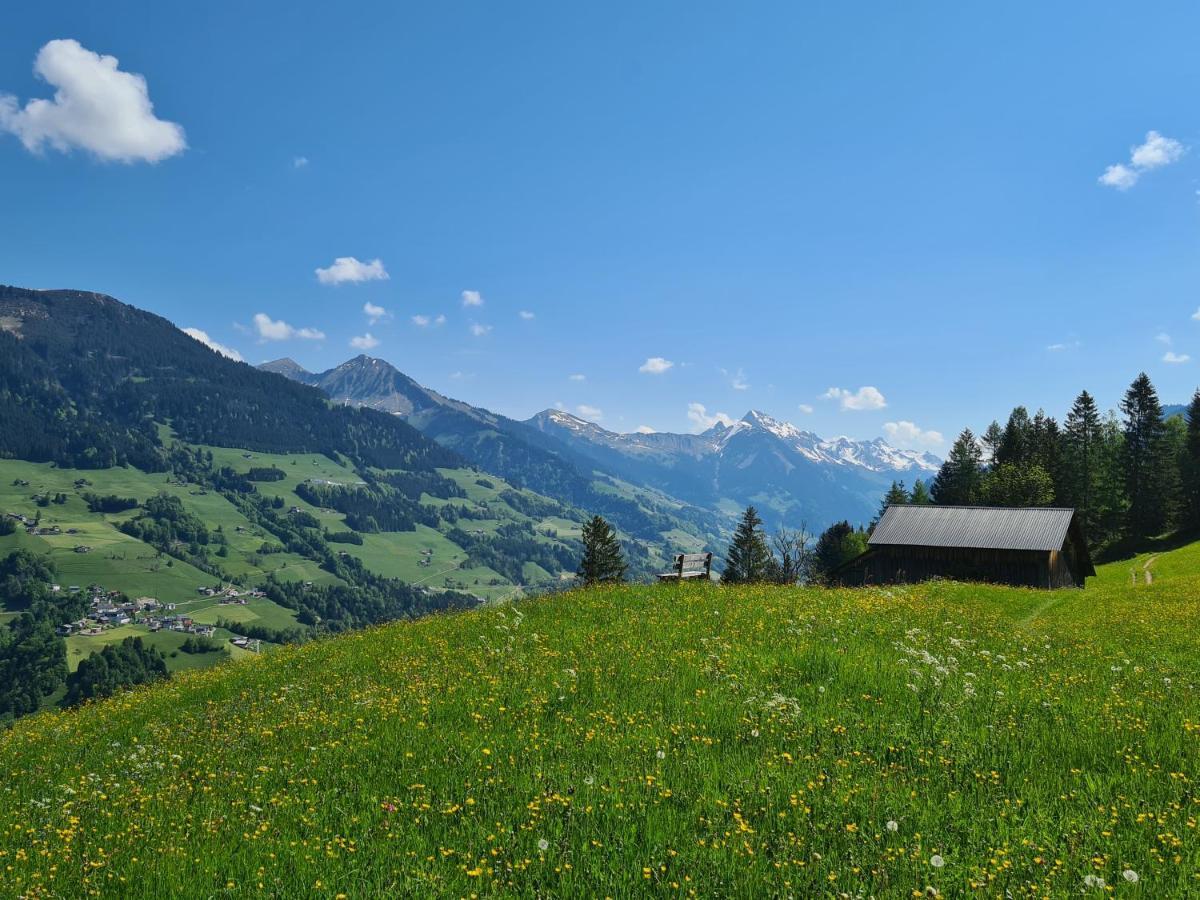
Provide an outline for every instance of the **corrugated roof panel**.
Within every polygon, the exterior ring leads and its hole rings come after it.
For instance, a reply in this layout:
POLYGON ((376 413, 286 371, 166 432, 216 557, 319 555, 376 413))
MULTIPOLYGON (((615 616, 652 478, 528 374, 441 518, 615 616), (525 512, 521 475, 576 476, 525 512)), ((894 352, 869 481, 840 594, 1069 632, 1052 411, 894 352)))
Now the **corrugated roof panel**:
POLYGON ((921 505, 896 505, 888 508, 869 539, 870 546, 925 546, 1045 551, 1060 550, 1063 546, 1075 510, 1064 508, 1010 508, 921 505))

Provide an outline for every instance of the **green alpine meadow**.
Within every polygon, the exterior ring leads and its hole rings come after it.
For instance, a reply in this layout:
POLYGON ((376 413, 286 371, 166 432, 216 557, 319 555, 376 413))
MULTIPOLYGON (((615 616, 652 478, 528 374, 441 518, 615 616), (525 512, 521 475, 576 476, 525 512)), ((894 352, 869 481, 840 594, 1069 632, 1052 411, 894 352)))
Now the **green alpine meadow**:
POLYGON ((80 709, 29 716, 0 737, 0 862, 5 892, 26 897, 113 895, 132 897, 657 896, 1101 896, 1188 896, 1200 890, 1200 700, 1197 695, 1200 545, 1192 544, 1104 566, 1086 590, 1043 591, 945 583, 847 590, 686 584, 597 586, 508 606, 377 627, 175 677, 80 709))

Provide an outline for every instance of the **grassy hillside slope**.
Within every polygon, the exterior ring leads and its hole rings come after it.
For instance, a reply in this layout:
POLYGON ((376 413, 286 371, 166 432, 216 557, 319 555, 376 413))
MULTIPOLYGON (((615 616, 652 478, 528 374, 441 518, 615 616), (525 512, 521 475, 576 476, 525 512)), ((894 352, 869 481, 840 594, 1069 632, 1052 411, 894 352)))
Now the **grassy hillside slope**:
POLYGON ((34 716, 0 738, 0 856, 6 892, 31 896, 108 892, 134 897, 187 896, 655 895, 760 896, 1060 895, 1099 891, 1099 878, 1121 895, 1184 896, 1200 890, 1200 700, 1199 696, 1200 544, 1109 566, 1083 591, 1045 592, 938 583, 913 588, 846 591, 683 585, 586 590, 520 604, 372 629, 204 671, 80 710, 34 716))

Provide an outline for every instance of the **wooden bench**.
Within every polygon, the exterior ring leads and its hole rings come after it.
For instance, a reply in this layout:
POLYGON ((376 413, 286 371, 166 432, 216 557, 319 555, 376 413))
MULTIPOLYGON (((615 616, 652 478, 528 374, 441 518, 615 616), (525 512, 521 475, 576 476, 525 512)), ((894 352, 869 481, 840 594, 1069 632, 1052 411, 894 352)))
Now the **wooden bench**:
POLYGON ((660 581, 696 579, 700 578, 706 580, 710 579, 712 552, 689 554, 677 554, 674 559, 673 571, 656 575, 660 581))

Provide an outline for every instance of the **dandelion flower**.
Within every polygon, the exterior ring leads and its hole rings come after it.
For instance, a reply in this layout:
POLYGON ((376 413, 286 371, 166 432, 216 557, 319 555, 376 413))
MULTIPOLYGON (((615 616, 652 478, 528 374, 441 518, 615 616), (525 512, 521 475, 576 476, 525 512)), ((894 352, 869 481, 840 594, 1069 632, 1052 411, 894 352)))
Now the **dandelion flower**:
POLYGON ((549 843, 547 839, 543 838, 539 840, 537 844, 539 851, 545 852, 549 847, 549 843))
POLYGON ((899 823, 895 820, 888 820, 885 825, 886 831, 893 833, 897 832, 899 829, 899 823))
POLYGON ((1131 869, 1125 869, 1122 874, 1124 880, 1130 883, 1137 883, 1139 880, 1139 876, 1137 872, 1131 869))
POLYGON ((935 868, 942 868, 945 864, 944 858, 938 854, 934 854, 930 859, 930 864, 935 868))

